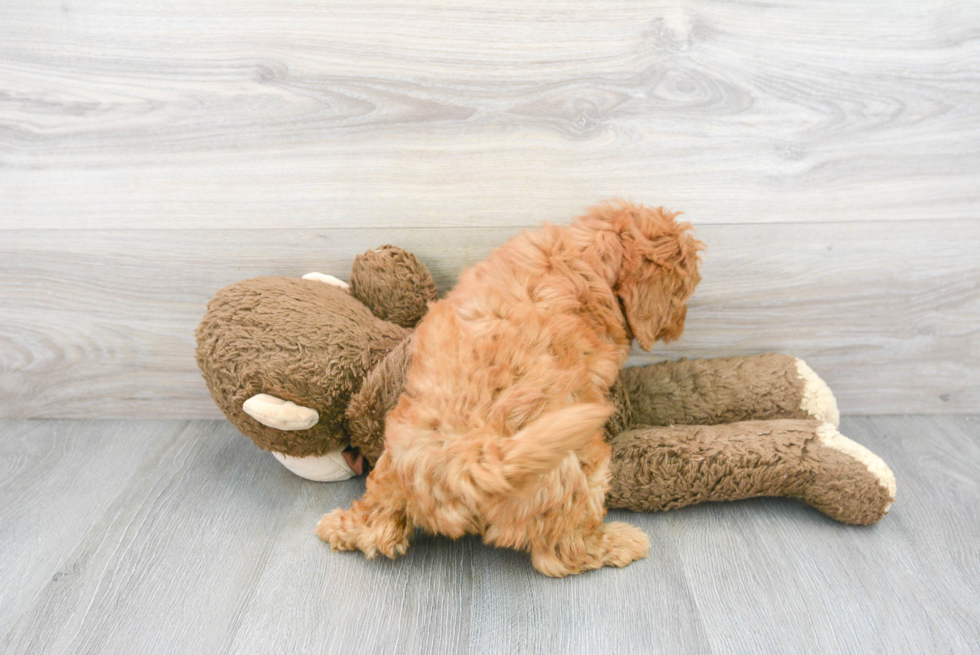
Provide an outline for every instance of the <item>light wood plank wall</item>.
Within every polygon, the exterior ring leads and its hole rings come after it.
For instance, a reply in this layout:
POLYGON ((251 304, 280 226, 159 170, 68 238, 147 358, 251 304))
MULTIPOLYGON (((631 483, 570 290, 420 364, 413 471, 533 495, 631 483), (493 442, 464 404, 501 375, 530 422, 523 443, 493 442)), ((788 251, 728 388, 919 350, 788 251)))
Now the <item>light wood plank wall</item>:
POLYGON ((345 276, 355 254, 390 241, 420 254, 445 291, 460 272, 520 229, 546 221, 566 222, 595 201, 614 196, 684 210, 708 245, 703 282, 691 305, 687 333, 679 343, 632 357, 632 364, 679 356, 703 357, 781 351, 804 357, 834 388, 844 413, 959 412, 980 410, 980 2, 583 2, 579 3, 169 2, 7 0, 0 5, 0 417, 218 417, 193 362, 193 331, 210 296, 224 284, 262 274, 298 275, 314 270, 345 276))

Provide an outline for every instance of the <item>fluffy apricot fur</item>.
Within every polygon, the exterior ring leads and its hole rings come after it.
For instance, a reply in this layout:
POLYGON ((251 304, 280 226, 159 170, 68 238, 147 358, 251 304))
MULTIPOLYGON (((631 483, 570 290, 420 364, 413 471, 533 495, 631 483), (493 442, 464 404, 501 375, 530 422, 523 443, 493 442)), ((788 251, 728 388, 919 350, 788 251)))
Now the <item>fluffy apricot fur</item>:
POLYGON ((625 523, 603 523, 605 494, 608 488, 610 450, 603 438, 603 426, 613 409, 607 395, 626 359, 633 336, 645 350, 658 339, 673 340, 683 332, 687 300, 697 285, 700 243, 672 213, 618 201, 597 206, 567 227, 549 225, 517 236, 461 276, 455 289, 432 307, 418 327, 405 390, 385 424, 386 450, 368 477, 366 494, 349 508, 324 515, 316 532, 336 550, 361 550, 368 558, 381 554, 393 558, 406 552, 414 527, 455 538, 478 533, 487 544, 529 551, 535 568, 549 576, 563 576, 605 566, 623 566, 647 554, 648 541, 643 532, 625 523))

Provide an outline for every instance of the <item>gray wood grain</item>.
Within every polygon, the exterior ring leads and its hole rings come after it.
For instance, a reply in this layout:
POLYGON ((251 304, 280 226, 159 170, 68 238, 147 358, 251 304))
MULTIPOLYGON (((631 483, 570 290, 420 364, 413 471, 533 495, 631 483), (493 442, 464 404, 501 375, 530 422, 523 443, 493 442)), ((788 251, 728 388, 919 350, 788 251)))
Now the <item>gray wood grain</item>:
POLYGON ((874 450, 893 468, 898 484, 898 500, 887 517, 872 527, 846 529, 804 505, 773 498, 703 506, 650 519, 666 519, 673 529, 699 607, 714 618, 708 636, 715 652, 972 652, 980 643, 980 556, 973 533, 978 529, 974 519, 980 498, 980 423, 976 417, 844 417, 840 431, 874 450))
MULTIPOLYGON (((239 621, 238 608, 250 594, 275 539, 280 538, 283 507, 287 507, 301 482, 256 450, 245 448, 229 424, 220 422, 198 423, 167 443, 141 445, 115 429, 122 424, 138 434, 147 430, 147 422, 101 422, 87 428, 94 438, 101 432, 113 435, 113 449, 140 452, 143 456, 133 477, 122 484, 102 483, 117 492, 111 507, 87 514, 88 524, 75 531, 73 547, 61 560, 60 572, 44 586, 4 639, 2 650, 9 652, 216 652, 224 650, 239 621)), ((84 455, 87 445, 78 445, 84 455)), ((48 520, 40 514, 35 521, 48 520)))
MULTIPOLYGON (((7 231, 0 266, 0 417, 125 417, 196 418, 219 417, 193 361, 193 332, 211 295, 221 286, 256 275, 298 275, 314 270, 346 277, 355 254, 391 241, 417 253, 429 265, 442 289, 450 288, 461 269, 481 259, 514 234, 510 228, 437 230, 360 228, 339 230, 7 231)), ((980 221, 837 223, 814 225, 698 225, 699 235, 709 244, 700 287, 691 302, 687 331, 681 340, 647 355, 637 352, 630 363, 643 363, 667 357, 710 357, 780 351, 803 357, 834 389, 844 413, 951 412, 980 407, 980 279, 980 221)))
POLYGON ((3 582, 3 602, 0 606, 0 626, 11 626, 18 610, 27 606, 47 583, 60 585, 77 570, 59 569, 74 548, 80 533, 87 532, 93 517, 111 511, 123 487, 132 483, 139 465, 171 444, 187 424, 176 422, 143 422, 135 433, 126 422, 46 422, 0 421, 0 578, 3 582))
POLYGON ((879 524, 865 528, 840 525, 795 500, 767 499, 702 505, 662 514, 611 513, 644 529, 651 538, 651 556, 622 570, 606 569, 559 581, 535 574, 525 554, 486 547, 473 538, 455 541, 418 534, 405 558, 369 562, 353 553, 332 553, 312 532, 322 512, 348 504, 363 492, 363 480, 317 484, 294 477, 222 421, 0 421, 2 515, 0 570, 6 583, 0 606, 0 648, 3 652, 144 653, 195 652, 547 653, 972 652, 980 648, 980 481, 980 416, 845 417, 842 430, 880 454, 896 471, 899 501, 879 524), (21 591, 10 592, 10 580, 21 580, 21 591))
POLYGON ((329 3, 180 2, 134 6, 125 0, 89 3, 7 0, 0 8, 0 206, 0 228, 241 228, 349 226, 523 226, 543 219, 561 220, 601 197, 623 195, 646 201, 664 201, 715 222, 802 222, 976 218, 978 202, 980 7, 969 0, 870 2, 682 2, 436 3, 333 2, 329 3))
POLYGON ((865 443, 885 443, 902 454, 896 457, 895 476, 901 476, 910 492, 902 497, 904 507, 895 528, 914 553, 901 549, 888 555, 886 562, 908 579, 924 607, 924 613, 935 627, 937 642, 957 644, 952 650, 976 651, 980 644, 980 623, 977 619, 980 606, 980 585, 974 582, 948 598, 949 591, 965 581, 976 581, 980 572, 980 542, 958 526, 962 515, 980 516, 980 416, 953 416, 948 420, 929 417, 888 416, 874 419, 862 417, 850 422, 852 436, 865 443))

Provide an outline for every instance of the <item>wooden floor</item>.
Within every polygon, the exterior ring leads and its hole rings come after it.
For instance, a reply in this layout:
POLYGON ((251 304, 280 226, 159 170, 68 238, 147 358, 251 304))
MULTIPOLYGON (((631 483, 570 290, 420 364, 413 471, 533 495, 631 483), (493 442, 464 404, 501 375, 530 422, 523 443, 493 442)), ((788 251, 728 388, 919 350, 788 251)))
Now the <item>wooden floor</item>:
POLYGON ((0 651, 6 653, 447 652, 763 653, 830 652, 887 653, 980 652, 980 416, 844 417, 841 431, 875 450, 893 467, 899 484, 898 503, 878 526, 846 527, 793 500, 767 499, 701 506, 664 514, 615 513, 644 529, 651 538, 651 557, 621 570, 607 569, 559 581, 536 574, 524 554, 485 547, 474 538, 457 541, 419 535, 407 556, 395 561, 365 561, 360 555, 331 553, 312 531, 322 512, 348 503, 363 491, 363 482, 313 483, 292 476, 223 421, 46 420, 0 422, 0 580, 4 581, 0 618, 0 651))

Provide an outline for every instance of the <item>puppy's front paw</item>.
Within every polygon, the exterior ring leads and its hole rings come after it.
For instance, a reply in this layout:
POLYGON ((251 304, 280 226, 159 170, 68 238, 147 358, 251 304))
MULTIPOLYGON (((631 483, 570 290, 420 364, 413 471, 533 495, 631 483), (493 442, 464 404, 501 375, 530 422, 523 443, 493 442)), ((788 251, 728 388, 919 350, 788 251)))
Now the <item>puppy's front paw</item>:
POLYGON ((405 554, 409 546, 409 531, 405 522, 375 520, 368 522, 362 519, 362 515, 353 510, 344 510, 338 509, 323 516, 317 526, 317 535, 324 541, 330 544, 331 548, 336 551, 361 550, 367 559, 371 559, 380 554, 392 559, 405 554))
POLYGON ((351 551, 357 548, 356 534, 350 528, 350 521, 345 510, 337 509, 322 517, 317 525, 316 532, 320 539, 329 544, 334 551, 351 551))

